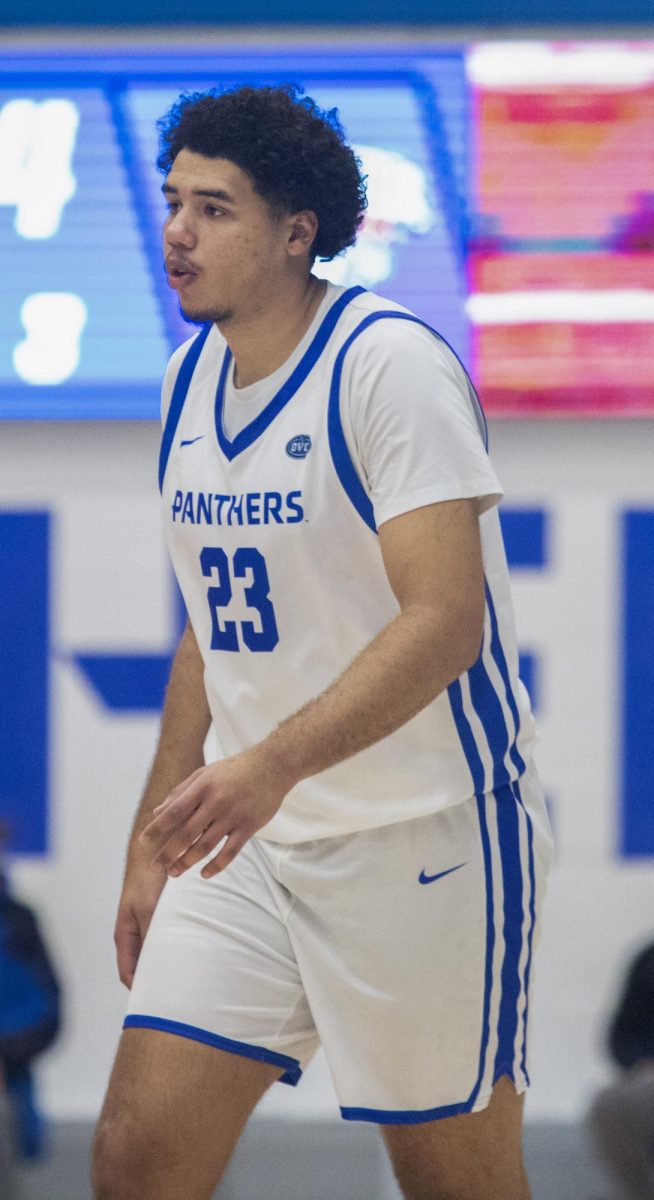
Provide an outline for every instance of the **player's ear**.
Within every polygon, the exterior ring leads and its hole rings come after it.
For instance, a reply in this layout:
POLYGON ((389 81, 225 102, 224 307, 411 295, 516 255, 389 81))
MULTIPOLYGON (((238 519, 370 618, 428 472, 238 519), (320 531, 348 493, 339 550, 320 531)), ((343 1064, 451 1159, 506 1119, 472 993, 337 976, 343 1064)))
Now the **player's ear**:
POLYGON ((291 215, 288 219, 287 234, 287 248, 290 255, 294 257, 304 253, 309 253, 318 231, 318 220, 316 214, 311 210, 304 210, 291 215))

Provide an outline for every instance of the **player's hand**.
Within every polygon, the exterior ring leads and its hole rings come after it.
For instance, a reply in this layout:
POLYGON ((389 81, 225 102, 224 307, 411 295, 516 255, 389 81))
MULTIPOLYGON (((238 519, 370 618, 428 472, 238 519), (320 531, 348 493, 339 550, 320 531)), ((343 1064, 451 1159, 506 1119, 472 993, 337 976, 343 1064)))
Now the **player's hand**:
POLYGON ((202 868, 202 877, 210 878, 229 865, 254 833, 273 817, 293 783, 256 748, 200 768, 175 788, 161 805, 154 809, 155 818, 142 832, 139 840, 154 864, 162 867, 170 876, 178 876, 203 859, 224 840, 219 853, 202 868))
POLYGON ((119 904, 114 933, 114 940, 116 947, 119 978, 127 988, 131 988, 138 960, 144 939, 161 892, 166 880, 166 873, 158 866, 155 870, 147 862, 142 865, 128 869, 119 904))

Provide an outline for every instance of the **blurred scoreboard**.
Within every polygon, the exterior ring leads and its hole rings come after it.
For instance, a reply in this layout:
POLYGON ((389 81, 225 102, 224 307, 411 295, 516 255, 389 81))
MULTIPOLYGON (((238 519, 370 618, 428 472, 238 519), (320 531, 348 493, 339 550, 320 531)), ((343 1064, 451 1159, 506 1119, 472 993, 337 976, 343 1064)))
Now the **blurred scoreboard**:
POLYGON ((155 124, 181 92, 251 83, 298 81, 323 108, 336 108, 368 176, 369 208, 357 246, 332 263, 317 263, 316 272, 343 285, 357 282, 406 305, 439 330, 470 369, 490 415, 654 415, 654 43, 534 43, 458 45, 299 47, 161 48, 15 52, 0 58, 0 418, 157 418, 161 377, 170 352, 191 333, 164 278, 161 249, 162 204, 155 124))
POLYGON ((480 391, 490 412, 606 416, 654 415, 654 44, 521 44, 478 47, 467 55, 467 75, 474 97, 474 175, 470 183, 474 225, 468 241, 471 296, 467 308, 473 323, 473 359, 480 391))

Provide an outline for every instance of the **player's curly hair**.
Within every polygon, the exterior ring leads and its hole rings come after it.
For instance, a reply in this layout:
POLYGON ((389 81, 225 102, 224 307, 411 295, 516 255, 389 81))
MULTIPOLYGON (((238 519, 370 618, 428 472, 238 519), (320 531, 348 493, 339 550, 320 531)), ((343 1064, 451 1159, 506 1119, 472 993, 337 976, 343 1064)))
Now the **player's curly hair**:
POLYGON ((294 83, 277 86, 238 86, 227 90, 213 89, 207 92, 185 93, 157 123, 162 148, 157 160, 158 169, 167 175, 179 151, 184 148, 209 157, 223 157, 233 162, 250 176, 255 191, 266 201, 275 216, 310 209, 318 218, 318 228, 311 255, 328 261, 354 243, 367 203, 361 164, 347 143, 336 110, 324 111, 294 83))

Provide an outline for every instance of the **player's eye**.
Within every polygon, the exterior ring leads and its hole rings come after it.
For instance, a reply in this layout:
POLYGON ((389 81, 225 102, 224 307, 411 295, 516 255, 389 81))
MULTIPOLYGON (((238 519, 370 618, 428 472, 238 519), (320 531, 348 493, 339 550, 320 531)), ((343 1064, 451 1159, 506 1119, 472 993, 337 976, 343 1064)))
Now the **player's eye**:
POLYGON ((167 210, 170 215, 174 214, 180 207, 178 202, 172 201, 167 201, 166 206, 167 210))
POLYGON ((208 216, 213 217, 219 215, 223 213, 222 209, 212 205, 205 205, 205 212, 208 216))

